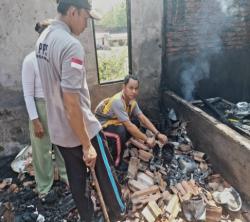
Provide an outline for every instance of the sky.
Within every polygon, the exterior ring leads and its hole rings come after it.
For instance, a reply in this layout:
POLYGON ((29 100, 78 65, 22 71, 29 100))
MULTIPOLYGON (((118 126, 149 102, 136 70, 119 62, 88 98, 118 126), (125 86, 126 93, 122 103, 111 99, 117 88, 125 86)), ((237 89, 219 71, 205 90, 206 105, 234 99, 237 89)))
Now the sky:
POLYGON ((92 6, 102 14, 104 14, 110 10, 111 10, 113 6, 120 2, 120 0, 92 0, 92 6))

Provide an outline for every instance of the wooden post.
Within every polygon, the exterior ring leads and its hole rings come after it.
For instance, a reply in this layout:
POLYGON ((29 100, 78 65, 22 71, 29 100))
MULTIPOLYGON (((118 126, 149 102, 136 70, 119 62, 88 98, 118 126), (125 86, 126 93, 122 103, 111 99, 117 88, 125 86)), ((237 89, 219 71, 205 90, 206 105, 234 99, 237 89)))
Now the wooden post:
POLYGON ((96 176, 96 174, 94 168, 90 168, 94 184, 95 184, 96 189, 97 193, 101 206, 104 216, 106 222, 110 222, 110 221, 107 211, 106 207, 101 191, 98 180, 96 176))

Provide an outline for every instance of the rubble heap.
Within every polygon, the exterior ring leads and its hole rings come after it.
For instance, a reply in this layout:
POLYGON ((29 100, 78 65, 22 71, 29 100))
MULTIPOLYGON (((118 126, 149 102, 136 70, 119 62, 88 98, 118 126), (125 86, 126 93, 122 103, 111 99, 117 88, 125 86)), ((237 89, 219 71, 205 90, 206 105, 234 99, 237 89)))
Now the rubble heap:
POLYGON ((240 211, 242 202, 238 192, 219 175, 214 172, 208 157, 205 153, 195 150, 191 141, 187 135, 186 127, 187 123, 179 121, 174 121, 171 125, 168 135, 169 141, 167 145, 163 146, 159 143, 155 148, 151 149, 141 142, 132 138, 127 144, 128 148, 124 154, 123 161, 128 162, 128 170, 123 172, 118 172, 120 181, 123 185, 123 194, 128 206, 128 212, 126 216, 126 221, 143 221, 152 222, 157 221, 172 222, 191 221, 189 222, 200 221, 212 222, 221 221, 244 221, 240 211))
POLYGON ((193 101, 192 103, 210 114, 238 132, 243 135, 249 138, 250 136, 250 104, 246 102, 239 102, 235 104, 232 103, 226 100, 219 97, 216 97, 201 101, 193 101))
MULTIPOLYGON (((153 222, 157 221, 168 222, 192 222, 196 221, 217 222, 231 222, 250 221, 249 218, 244 220, 246 213, 241 210, 242 206, 241 198, 236 190, 214 171, 208 157, 205 153, 196 150, 191 141, 187 135, 187 123, 178 121, 173 110, 169 112, 170 122, 166 130, 169 140, 168 144, 163 145, 158 142, 155 148, 151 149, 141 142, 132 138, 128 141, 126 150, 123 157, 123 163, 127 163, 127 167, 117 169, 117 174, 122 187, 123 196, 127 206, 127 210, 123 220, 127 222, 153 222)), ((16 177, 4 179, 0 177, 0 221, 9 222, 15 221, 16 222, 35 221, 39 222, 48 221, 64 221, 75 222, 79 218, 70 191, 63 183, 59 182, 58 175, 55 170, 55 183, 49 196, 45 201, 40 200, 35 192, 35 184, 31 161, 31 156, 27 154, 26 164, 20 164, 25 166, 26 173, 21 173, 16 177)), ((91 182, 89 184, 89 190, 87 191, 93 200, 96 213, 99 215, 101 210, 96 193, 92 188, 91 182)), ((12 162, 12 166, 21 166, 16 162, 12 162)), ((151 132, 147 132, 149 137, 151 132)), ((6 173, 0 176, 7 175, 6 173)))
POLYGON ((11 172, 10 165, 11 165, 9 160, 4 167, 4 169, 2 168, 0 176, 5 176, 5 179, 0 179, 0 222, 41 222, 45 221, 51 222, 58 221, 77 221, 78 216, 73 199, 68 187, 64 183, 60 182, 58 174, 55 174, 55 181, 51 191, 48 196, 44 199, 39 199, 37 194, 35 191, 35 185, 34 174, 32 166, 29 161, 25 168, 26 173, 19 173, 18 175, 11 172))
POLYGON ((59 182, 55 184, 49 198, 44 202, 39 199, 37 195, 34 191, 34 181, 27 181, 22 184, 24 185, 12 183, 3 194, 1 191, 0 206, 0 214, 1 216, 0 221, 7 222, 27 222, 62 221, 77 221, 78 216, 75 209, 75 205, 70 192, 66 189, 64 185, 59 183, 59 182))

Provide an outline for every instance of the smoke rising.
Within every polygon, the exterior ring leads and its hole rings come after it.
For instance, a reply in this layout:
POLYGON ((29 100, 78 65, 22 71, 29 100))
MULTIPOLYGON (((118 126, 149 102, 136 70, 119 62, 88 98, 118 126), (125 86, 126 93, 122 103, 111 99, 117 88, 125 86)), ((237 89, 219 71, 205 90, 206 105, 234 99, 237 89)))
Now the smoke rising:
POLYGON ((234 0, 209 0, 205 1, 201 1, 201 6, 198 11, 194 16, 194 20, 196 25, 193 28, 195 35, 192 40, 192 45, 194 45, 197 51, 196 55, 194 60, 190 62, 184 62, 181 67, 181 76, 182 92, 185 99, 189 101, 193 99, 193 94, 195 90, 197 84, 201 79, 209 78, 210 72, 210 61, 212 57, 217 54, 222 52, 222 43, 221 34, 228 28, 232 25, 232 16, 238 13, 240 9, 234 5, 234 0))

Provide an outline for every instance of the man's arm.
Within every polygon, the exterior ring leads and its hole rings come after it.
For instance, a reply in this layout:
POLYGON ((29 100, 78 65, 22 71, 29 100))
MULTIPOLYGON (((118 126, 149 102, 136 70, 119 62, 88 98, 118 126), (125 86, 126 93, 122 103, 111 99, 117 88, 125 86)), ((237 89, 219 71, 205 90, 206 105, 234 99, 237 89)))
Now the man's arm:
POLYGON ((80 109, 79 94, 77 93, 67 92, 63 91, 63 98, 65 109, 66 109, 67 117, 69 121, 70 125, 82 144, 84 155, 84 160, 87 166, 91 166, 90 167, 95 165, 96 157, 96 152, 92 145, 88 134, 86 128, 83 118, 83 114, 81 108, 80 109))
POLYGON ((114 100, 112 104, 111 109, 114 113, 118 119, 125 127, 131 135, 137 139, 141 139, 151 147, 154 147, 155 143, 155 140, 151 138, 149 138, 138 129, 137 126, 130 121, 128 114, 125 109, 123 102, 120 100, 114 100))
POLYGON ((143 141, 151 147, 154 147, 155 143, 155 142, 154 138, 150 138, 148 137, 138 129, 138 127, 129 120, 129 121, 122 122, 122 123, 126 128, 128 131, 134 138, 143 140, 143 141))
POLYGON ((138 118, 143 125, 152 132, 161 143, 166 144, 168 140, 166 135, 160 133, 149 119, 142 113, 140 113, 139 115, 138 113, 138 118))
POLYGON ((142 113, 141 112, 138 116, 138 118, 142 124, 154 134, 156 135, 158 132, 158 131, 151 121, 142 113))
POLYGON ((137 126, 130 121, 124 121, 126 122, 122 122, 122 123, 126 128, 128 131, 134 138, 143 140, 145 143, 147 139, 147 136, 139 130, 137 126))

